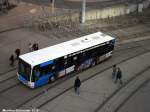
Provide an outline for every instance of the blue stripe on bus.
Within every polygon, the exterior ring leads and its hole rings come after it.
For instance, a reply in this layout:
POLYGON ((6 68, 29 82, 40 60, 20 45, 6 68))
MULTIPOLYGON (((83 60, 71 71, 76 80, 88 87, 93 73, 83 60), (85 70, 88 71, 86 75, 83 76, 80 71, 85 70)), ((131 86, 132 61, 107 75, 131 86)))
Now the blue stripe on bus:
POLYGON ((43 85, 49 82, 50 77, 54 76, 53 75, 53 73, 49 74, 46 74, 41 77, 36 81, 35 82, 35 87, 38 87, 43 85))
POLYGON ((40 67, 43 67, 50 64, 53 64, 53 60, 51 60, 46 62, 45 62, 41 64, 40 63, 40 67))
POLYGON ((27 84, 27 81, 23 76, 19 75, 18 77, 19 81, 20 81, 25 84, 26 82, 27 84))

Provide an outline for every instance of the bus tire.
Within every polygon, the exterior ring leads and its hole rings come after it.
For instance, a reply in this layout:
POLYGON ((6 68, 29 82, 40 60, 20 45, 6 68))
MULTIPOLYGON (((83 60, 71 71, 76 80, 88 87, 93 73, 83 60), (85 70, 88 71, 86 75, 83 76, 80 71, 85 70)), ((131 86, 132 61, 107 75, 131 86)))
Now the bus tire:
POLYGON ((95 60, 94 62, 93 60, 92 66, 95 66, 96 64, 95 60))
POLYGON ((49 78, 49 82, 54 82, 55 81, 55 77, 53 76, 49 78))

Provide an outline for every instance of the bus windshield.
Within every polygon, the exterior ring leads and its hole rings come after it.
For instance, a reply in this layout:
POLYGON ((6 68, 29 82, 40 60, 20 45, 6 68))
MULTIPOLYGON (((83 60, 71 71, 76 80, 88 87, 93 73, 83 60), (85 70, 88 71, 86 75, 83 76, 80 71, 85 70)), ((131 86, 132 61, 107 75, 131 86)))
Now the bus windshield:
POLYGON ((31 66, 25 62, 20 59, 19 58, 19 62, 18 71, 19 75, 20 75, 25 78, 25 79, 29 81, 30 80, 31 66))

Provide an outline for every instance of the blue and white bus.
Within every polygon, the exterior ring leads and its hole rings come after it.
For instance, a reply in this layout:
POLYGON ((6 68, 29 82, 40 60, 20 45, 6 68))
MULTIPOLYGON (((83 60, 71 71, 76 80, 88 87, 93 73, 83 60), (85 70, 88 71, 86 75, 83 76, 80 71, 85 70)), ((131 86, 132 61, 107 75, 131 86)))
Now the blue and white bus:
POLYGON ((18 79, 24 84, 30 87, 31 88, 35 88, 56 80, 57 79, 63 77, 72 73, 75 72, 81 71, 88 68, 93 66, 108 58, 112 56, 112 52, 114 48, 115 40, 116 39, 112 37, 101 32, 97 32, 92 34, 88 35, 75 39, 55 45, 35 51, 19 56, 19 62, 18 71, 17 76, 18 74, 18 79))

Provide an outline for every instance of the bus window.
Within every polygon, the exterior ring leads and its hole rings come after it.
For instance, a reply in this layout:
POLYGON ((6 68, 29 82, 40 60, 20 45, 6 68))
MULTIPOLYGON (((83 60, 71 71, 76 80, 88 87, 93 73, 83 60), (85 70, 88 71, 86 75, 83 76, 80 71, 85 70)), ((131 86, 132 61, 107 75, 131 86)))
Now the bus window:
POLYGON ((29 65, 21 60, 19 60, 19 68, 18 66, 19 70, 18 71, 19 75, 20 75, 25 78, 25 79, 29 81, 30 79, 31 68, 30 65, 29 65))
POLYGON ((90 51, 92 57, 97 57, 98 49, 96 48, 92 49, 90 51))
POLYGON ((55 60, 56 66, 56 67, 58 71, 64 69, 66 65, 65 64, 65 59, 61 57, 55 60))
POLYGON ((40 72, 38 68, 34 68, 33 71, 33 75, 32 73, 33 78, 32 79, 33 81, 37 81, 38 80, 40 76, 40 72))
POLYGON ((104 46, 101 46, 100 50, 101 54, 102 55, 106 53, 106 45, 102 45, 104 46))
POLYGON ((67 58, 67 66, 65 67, 69 67, 73 65, 76 65, 78 60, 78 55, 80 54, 76 55, 78 54, 71 56, 67 58))
POLYGON ((77 56, 75 56, 74 55, 73 60, 77 60, 77 56))
POLYGON ((114 45, 115 44, 111 43, 110 43, 109 47, 110 45, 110 50, 113 50, 114 49, 114 45))
POLYGON ((42 75, 49 74, 52 72, 52 67, 55 68, 53 66, 55 65, 50 65, 52 64, 45 66, 44 67, 40 67, 40 73, 41 71, 42 75))
POLYGON ((33 76, 32 80, 35 81, 36 81, 41 77, 52 73, 53 71, 54 73, 55 66, 53 64, 51 65, 52 64, 44 66, 43 67, 35 66, 33 70, 33 75, 31 76, 33 76))
POLYGON ((109 44, 106 44, 106 53, 112 51, 113 49, 113 45, 109 44))

